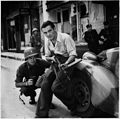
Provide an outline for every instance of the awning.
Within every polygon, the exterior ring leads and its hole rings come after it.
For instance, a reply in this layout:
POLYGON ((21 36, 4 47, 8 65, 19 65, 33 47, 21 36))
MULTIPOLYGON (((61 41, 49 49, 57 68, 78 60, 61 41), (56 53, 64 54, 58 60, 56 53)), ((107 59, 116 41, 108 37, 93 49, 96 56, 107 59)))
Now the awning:
POLYGON ((14 19, 14 17, 19 15, 19 9, 15 11, 8 15, 7 19, 14 19))
POLYGON ((23 15, 24 14, 25 15, 30 14, 30 9, 28 8, 20 8, 22 9, 17 9, 17 10, 13 12, 8 15, 7 19, 15 19, 13 18, 21 14, 23 15))
POLYGON ((47 10, 45 11, 49 11, 57 8, 70 2, 71 1, 56 1, 58 2, 52 1, 47 1, 46 6, 47 4, 47 10))

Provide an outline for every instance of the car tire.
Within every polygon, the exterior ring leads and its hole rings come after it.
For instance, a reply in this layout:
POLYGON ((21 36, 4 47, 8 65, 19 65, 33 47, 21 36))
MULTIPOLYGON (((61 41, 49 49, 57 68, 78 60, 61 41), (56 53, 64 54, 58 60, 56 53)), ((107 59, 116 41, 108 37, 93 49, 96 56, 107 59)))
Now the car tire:
POLYGON ((77 110, 76 108, 77 112, 77 116, 78 114, 79 116, 84 118, 91 117, 93 115, 95 108, 92 103, 91 100, 91 90, 92 90, 90 77, 88 73, 85 71, 81 71, 75 76, 74 81, 75 81, 74 88, 74 95, 76 102, 77 108, 76 106, 77 110))

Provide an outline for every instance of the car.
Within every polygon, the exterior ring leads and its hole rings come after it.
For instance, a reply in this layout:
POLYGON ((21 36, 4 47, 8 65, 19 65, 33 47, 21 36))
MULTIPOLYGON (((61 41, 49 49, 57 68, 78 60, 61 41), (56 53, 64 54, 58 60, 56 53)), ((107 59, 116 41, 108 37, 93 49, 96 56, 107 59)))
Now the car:
MULTIPOLYGON (((74 98, 76 107, 75 111, 71 110, 75 113, 70 113, 85 118, 89 117, 93 117, 96 112, 96 110, 100 110, 106 113, 102 116, 105 117, 107 113, 111 117, 119 117, 118 112, 119 106, 118 108, 119 100, 119 47, 115 48, 113 48, 103 51, 97 55, 89 51, 85 52, 81 58, 77 58, 65 68, 60 67, 60 62, 58 57, 64 57, 60 55, 62 54, 55 54, 55 62, 50 63, 53 65, 56 76, 57 76, 57 71, 59 70, 63 70, 63 72, 71 82, 69 88, 71 88, 72 92, 72 96, 70 97, 74 98), (67 68, 71 69, 71 74, 67 73, 67 68), (56 68, 55 70, 56 66, 57 64, 57 70, 56 68)), ((101 115, 97 115, 97 117, 101 117, 101 115)))
POLYGON ((96 108, 102 110, 102 111, 107 113, 116 117, 118 117, 118 113, 119 95, 119 47, 115 48, 114 48, 106 50, 97 55, 89 51, 84 53, 82 59, 79 61, 77 61, 73 62, 74 68, 72 77, 71 81, 72 79, 74 83, 74 95, 78 104, 77 105, 77 110, 78 114, 82 117, 91 117, 94 112, 94 111, 96 108))

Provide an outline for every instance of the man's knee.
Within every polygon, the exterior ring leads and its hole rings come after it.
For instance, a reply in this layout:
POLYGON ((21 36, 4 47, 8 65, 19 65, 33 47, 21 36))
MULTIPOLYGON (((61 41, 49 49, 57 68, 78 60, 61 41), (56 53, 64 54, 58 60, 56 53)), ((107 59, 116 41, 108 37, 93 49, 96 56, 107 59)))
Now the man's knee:
POLYGON ((50 87, 48 82, 42 82, 41 86, 41 90, 44 91, 50 90, 49 89, 50 87))
POLYGON ((61 90, 62 90, 62 85, 61 87, 60 83, 56 82, 54 82, 51 88, 53 93, 56 94, 61 90))
POLYGON ((36 96, 36 93, 34 89, 31 89, 27 87, 22 87, 20 90, 20 92, 26 96, 36 96))
POLYGON ((27 92, 27 87, 21 87, 20 92, 24 94, 28 93, 27 92))
POLYGON ((47 77, 47 78, 42 81, 41 85, 41 89, 42 91, 51 90, 51 87, 54 81, 55 77, 54 73, 52 73, 48 76, 47 77))
POLYGON ((55 92, 55 87, 56 86, 52 85, 51 89, 54 94, 55 92))

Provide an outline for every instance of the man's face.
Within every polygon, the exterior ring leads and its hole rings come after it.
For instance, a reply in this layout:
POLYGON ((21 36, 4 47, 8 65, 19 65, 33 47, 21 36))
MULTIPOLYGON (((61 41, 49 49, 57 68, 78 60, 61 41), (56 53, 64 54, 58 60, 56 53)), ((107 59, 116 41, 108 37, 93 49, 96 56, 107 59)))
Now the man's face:
POLYGON ((36 57, 34 56, 30 57, 27 59, 27 61, 28 63, 33 66, 34 64, 35 66, 36 61, 36 57))
POLYGON ((50 25, 44 28, 42 28, 42 31, 45 36, 50 40, 53 40, 55 37, 55 31, 50 25))
POLYGON ((92 29, 92 27, 88 27, 88 31, 91 31, 92 29))
POLYGON ((35 33, 33 34, 38 35, 38 31, 37 30, 33 32, 35 33))

